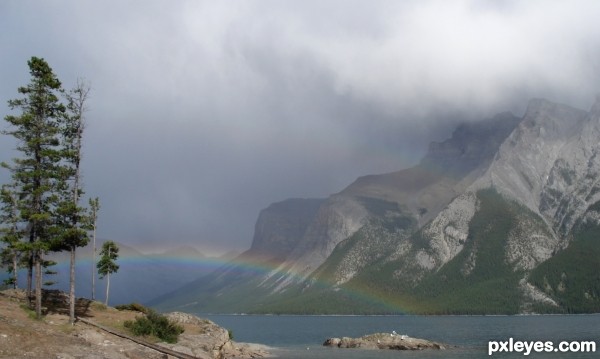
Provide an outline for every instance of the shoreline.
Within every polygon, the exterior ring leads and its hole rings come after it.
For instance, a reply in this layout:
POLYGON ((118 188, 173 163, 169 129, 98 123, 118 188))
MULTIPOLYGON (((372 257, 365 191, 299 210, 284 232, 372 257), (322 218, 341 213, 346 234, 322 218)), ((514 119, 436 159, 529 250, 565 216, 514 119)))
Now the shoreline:
POLYGON ((538 314, 534 313, 512 314, 258 314, 254 313, 250 314, 244 313, 207 313, 185 312, 189 314, 202 317, 211 316, 223 316, 242 317, 246 316, 281 317, 521 317, 558 316, 592 316, 596 315, 600 316, 600 313, 542 313, 538 314))

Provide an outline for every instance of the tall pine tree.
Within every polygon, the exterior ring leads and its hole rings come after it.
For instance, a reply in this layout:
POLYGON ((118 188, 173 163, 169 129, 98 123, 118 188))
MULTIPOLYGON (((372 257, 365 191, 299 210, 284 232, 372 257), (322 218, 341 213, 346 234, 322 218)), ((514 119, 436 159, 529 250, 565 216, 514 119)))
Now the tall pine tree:
POLYGON ((70 321, 74 323, 75 285, 75 249, 88 243, 87 231, 90 220, 86 218, 87 212, 78 205, 82 193, 80 168, 85 106, 90 86, 80 81, 72 91, 66 92, 46 61, 33 56, 28 62, 31 78, 29 85, 18 88, 21 98, 8 101, 11 110, 20 110, 20 115, 9 115, 4 118, 12 126, 2 134, 13 136, 17 141, 18 158, 13 159, 12 164, 1 163, 12 173, 12 183, 9 192, 8 187, 2 192, 3 214, 3 231, 5 239, 25 238, 15 248, 22 253, 26 253, 28 265, 27 288, 28 298, 35 297, 36 316, 41 317, 42 279, 42 268, 50 263, 43 258, 47 252, 68 250, 71 254, 70 273, 70 321), (32 295, 33 272, 35 275, 35 296, 32 295), (59 100, 61 95, 65 98, 66 106, 59 100), (11 217, 12 210, 19 215, 11 217))
POLYGON ((13 159, 13 165, 3 165, 10 169, 19 199, 18 206, 22 220, 27 223, 28 251, 28 277, 27 290, 28 296, 31 300, 33 271, 35 268, 35 309, 37 317, 41 317, 42 277, 43 255, 50 249, 52 240, 55 233, 53 211, 59 199, 56 191, 61 185, 61 172, 59 168, 62 157, 61 150, 61 121, 66 109, 59 99, 61 84, 45 60, 33 56, 28 62, 31 77, 31 81, 28 85, 18 88, 18 92, 24 97, 9 101, 9 107, 13 110, 17 109, 21 111, 20 115, 9 115, 4 118, 12 127, 3 133, 13 136, 18 142, 17 150, 22 157, 13 159))

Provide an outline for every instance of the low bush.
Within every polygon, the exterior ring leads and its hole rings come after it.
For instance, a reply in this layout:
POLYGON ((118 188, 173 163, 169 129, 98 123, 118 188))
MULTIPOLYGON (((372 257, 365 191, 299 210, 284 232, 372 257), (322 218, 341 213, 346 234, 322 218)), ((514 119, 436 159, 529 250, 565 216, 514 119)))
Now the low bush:
POLYGON ((151 309, 147 309, 147 312, 145 316, 138 317, 133 321, 126 321, 123 325, 127 328, 136 336, 154 336, 168 343, 176 343, 180 334, 184 332, 184 328, 183 327, 171 322, 166 316, 162 315, 151 309))

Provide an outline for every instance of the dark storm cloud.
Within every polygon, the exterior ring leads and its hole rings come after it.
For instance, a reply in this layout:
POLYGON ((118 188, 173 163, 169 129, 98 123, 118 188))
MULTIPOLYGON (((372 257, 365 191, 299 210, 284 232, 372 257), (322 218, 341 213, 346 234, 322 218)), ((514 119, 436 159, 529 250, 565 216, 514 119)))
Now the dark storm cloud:
MULTIPOLYGON (((324 196, 338 191, 360 175, 397 170, 418 161, 430 140, 442 140, 459 119, 475 120, 509 109, 520 115, 530 97, 545 97, 587 109, 597 92, 600 27, 595 25, 600 11, 597 1, 355 1, 143 1, 5 1, 0 4, 0 35, 1 113, 7 113, 6 100, 16 96, 16 88, 28 82, 26 62, 31 55, 45 57, 68 88, 79 75, 88 78, 93 88, 85 147, 85 182, 87 193, 102 198, 101 235, 133 243, 190 242, 208 250, 246 249, 250 244, 254 222, 259 210, 271 202, 290 197, 324 196)), ((6 138, 0 138, 0 148, 3 154, 14 145, 6 138)))

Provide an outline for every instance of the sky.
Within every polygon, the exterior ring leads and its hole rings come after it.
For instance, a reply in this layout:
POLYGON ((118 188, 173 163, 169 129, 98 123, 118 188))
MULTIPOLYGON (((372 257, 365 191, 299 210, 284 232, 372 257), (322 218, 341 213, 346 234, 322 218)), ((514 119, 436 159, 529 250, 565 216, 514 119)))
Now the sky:
MULTIPOLYGON (((0 115, 16 114, 7 107, 7 100, 18 97, 17 88, 30 82, 27 60, 33 56, 45 58, 67 90, 81 77, 91 84, 84 138, 83 176, 86 196, 101 198, 98 235, 149 250, 189 244, 209 254, 249 249, 258 212, 272 203, 289 198, 324 198, 343 189, 361 175, 391 172, 414 165, 424 154, 430 141, 443 141, 459 121, 476 121, 506 110, 522 116, 529 99, 540 97, 588 110, 600 91, 600 25, 600 2, 593 0, 554 1, 412 0, 398 1, 319 0, 297 1, 276 0, 188 1, 79 0, 65 1, 2 0, 0 6, 0 115)), ((13 139, 0 135, 0 162, 15 157, 13 139)), ((8 173, 1 171, 0 182, 8 182, 8 173)))

